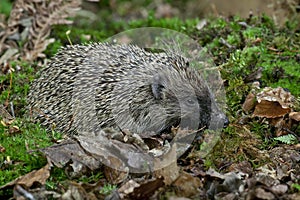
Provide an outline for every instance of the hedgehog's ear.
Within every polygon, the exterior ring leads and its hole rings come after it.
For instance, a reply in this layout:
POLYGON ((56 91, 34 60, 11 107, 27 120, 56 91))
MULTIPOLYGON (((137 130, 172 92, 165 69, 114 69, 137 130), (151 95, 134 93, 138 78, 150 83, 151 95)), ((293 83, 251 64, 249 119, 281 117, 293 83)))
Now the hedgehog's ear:
POLYGON ((162 90, 164 89, 163 80, 162 82, 162 77, 159 75, 155 75, 153 78, 153 83, 152 81, 151 87, 153 95, 155 98, 156 99, 162 99, 163 97, 162 90))

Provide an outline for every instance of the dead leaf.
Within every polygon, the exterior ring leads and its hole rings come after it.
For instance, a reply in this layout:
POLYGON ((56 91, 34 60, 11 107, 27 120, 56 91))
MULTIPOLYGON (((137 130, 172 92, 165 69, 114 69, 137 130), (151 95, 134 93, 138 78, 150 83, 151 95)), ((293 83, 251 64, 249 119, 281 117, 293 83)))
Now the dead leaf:
POLYGON ((222 174, 218 172, 211 168, 207 171, 207 176, 209 177, 207 178, 212 177, 213 179, 210 184, 209 188, 206 193, 210 198, 221 195, 222 197, 227 195, 231 193, 235 194, 241 189, 239 188, 244 188, 245 184, 245 180, 244 182, 245 176, 247 179, 247 174, 246 174, 242 172, 231 172, 224 174, 222 174))
POLYGON ((17 126, 13 126, 9 127, 9 133, 12 134, 20 133, 21 131, 19 127, 17 126))
POLYGON ((291 108, 283 108, 280 104, 280 103, 275 101, 261 100, 255 107, 254 113, 253 114, 254 116, 270 118, 275 118, 284 116, 286 114, 291 112, 291 108))
POLYGON ((0 147, 0 153, 4 153, 6 151, 5 146, 4 148, 1 144, 0 147))
POLYGON ((179 168, 177 165, 176 147, 175 143, 172 147, 171 151, 160 158, 155 158, 155 168, 156 170, 153 175, 158 178, 163 178, 166 185, 170 185, 174 180, 176 180, 179 175, 179 168))
POLYGON ((135 200, 144 199, 148 199, 156 193, 154 192, 158 190, 157 189, 163 186, 164 186, 163 178, 155 178, 157 179, 152 179, 144 181, 144 182, 139 184, 139 186, 134 188, 133 192, 126 195, 125 198, 126 200, 126 196, 129 199, 135 200))
POLYGON ((128 178, 129 173, 129 169, 124 166, 124 162, 123 162, 119 159, 115 157, 112 157, 108 156, 108 158, 110 161, 112 166, 114 166, 114 168, 113 168, 106 166, 104 168, 104 174, 106 178, 109 182, 113 184, 117 184, 121 183, 128 178), (119 169, 125 169, 123 170, 117 170, 119 169), (127 168, 127 172, 126 170, 127 168))
POLYGON ((150 179, 143 181, 140 183, 138 183, 134 180, 130 180, 124 184, 114 193, 110 195, 108 199, 148 199, 155 194, 156 190, 164 185, 163 180, 162 178, 156 178, 158 179, 153 178, 155 179, 150 179))
POLYGON ((292 176, 299 176, 300 178, 300 167, 298 163, 300 162, 300 155, 299 151, 289 146, 284 146, 280 147, 277 147, 270 150, 269 151, 271 162, 272 162, 275 167, 276 165, 275 172, 276 176, 274 177, 278 180, 284 180, 289 177, 292 178, 292 176))
POLYGON ((247 96, 244 103, 243 102, 242 108, 245 112, 249 112, 250 111, 255 107, 256 103, 256 98, 255 96, 251 91, 247 96))
POLYGON ((258 187, 260 188, 256 188, 255 192, 255 196, 260 199, 269 200, 274 200, 275 198, 275 196, 270 192, 268 192, 262 188, 258 187))
POLYGON ((288 190, 288 186, 284 184, 278 184, 280 185, 275 185, 270 188, 271 191, 277 195, 281 195, 285 194, 288 190))
POLYGON ((263 39, 258 37, 259 38, 257 38, 251 42, 254 44, 260 43, 264 40, 263 39))
POLYGON ((275 135, 278 136, 285 135, 289 133, 289 132, 285 131, 290 129, 292 124, 291 125, 291 120, 288 119, 290 118, 284 117, 280 117, 276 118, 273 118, 269 119, 270 124, 274 126, 276 128, 275 131, 275 135))
POLYGON ((15 186, 18 185, 22 185, 28 187, 26 188, 30 188, 34 183, 38 183, 41 185, 45 185, 46 180, 49 178, 50 174, 50 165, 48 164, 42 168, 38 170, 34 170, 31 172, 12 181, 0 187, 0 189, 2 189, 15 186))
POLYGON ((122 196, 123 197, 125 196, 123 195, 127 195, 133 192, 134 190, 134 188, 136 188, 140 186, 140 184, 133 180, 129 180, 129 181, 122 185, 118 190, 118 191, 122 196))
POLYGON ((298 122, 300 122, 300 112, 292 112, 289 114, 289 118, 298 122))
POLYGON ((6 60, 10 60, 14 55, 18 53, 18 49, 14 48, 9 48, 11 49, 7 49, 3 55, 1 56, 0 61, 0 66, 4 64, 6 62, 8 61, 6 60))
POLYGON ((98 169, 101 165, 100 161, 87 154, 86 153, 80 146, 78 143, 72 140, 67 140, 63 142, 64 143, 54 145, 43 149, 40 149, 41 152, 45 154, 48 159, 49 162, 60 168, 65 167, 67 163, 71 162, 71 166, 73 170, 74 174, 72 175, 76 176, 76 174, 80 174, 86 172, 89 168, 89 170, 93 170, 98 169))
POLYGON ((7 24, 4 28, 3 35, 1 35, 0 46, 0 52, 8 51, 0 59, 1 66, 4 61, 15 60, 21 56, 27 60, 32 61, 39 57, 43 57, 44 56, 43 52, 49 44, 55 40, 53 39, 47 39, 50 33, 51 27, 56 24, 69 24, 73 22, 68 18, 73 16, 76 11, 80 9, 81 1, 79 0, 71 0, 67 1, 63 0, 49 1, 30 1, 18 0, 14 2, 7 24), (20 52, 20 54, 16 54, 19 47, 18 43, 24 43, 23 48, 20 52))
POLYGON ((1 103, 0 105, 0 118, 2 118, 1 123, 4 126, 8 126, 13 123, 14 119, 4 106, 1 103))
POLYGON ((88 193, 81 185, 75 182, 69 180, 68 189, 61 197, 62 200, 76 199, 78 200, 82 199, 93 200, 97 200, 96 196, 92 193, 88 193))
POLYGON ((126 172, 129 170, 130 173, 142 173, 149 172, 153 167, 153 157, 148 154, 148 152, 144 152, 138 147, 133 144, 129 144, 115 140, 100 136, 85 136, 81 135, 76 138, 85 152, 89 152, 89 156, 90 155, 97 160, 107 166, 114 169, 126 172), (121 160, 122 164, 113 165, 117 160, 121 160))
POLYGON ((251 164, 247 161, 244 161, 240 162, 234 163, 229 166, 229 171, 234 172, 242 172, 251 176, 253 172, 253 170, 251 164))
POLYGON ((273 88, 267 87, 263 89, 263 91, 257 94, 257 100, 259 104, 262 101, 278 102, 283 109, 287 109, 292 107, 293 106, 294 98, 288 90, 281 88, 283 87, 273 88))
POLYGON ((203 184, 198 177, 195 177, 190 174, 186 172, 181 172, 179 176, 174 182, 172 185, 172 186, 176 187, 176 192, 178 196, 191 197, 195 196, 195 195, 199 194, 200 188, 203 188, 203 184))

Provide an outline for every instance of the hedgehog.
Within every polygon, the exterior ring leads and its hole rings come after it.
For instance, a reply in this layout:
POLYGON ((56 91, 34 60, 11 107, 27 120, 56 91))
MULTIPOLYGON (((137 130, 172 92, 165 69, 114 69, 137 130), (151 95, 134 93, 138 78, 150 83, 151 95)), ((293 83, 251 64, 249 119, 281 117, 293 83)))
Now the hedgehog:
POLYGON ((189 61, 185 58, 170 51, 155 53, 134 45, 126 45, 102 43, 93 43, 85 45, 74 45, 61 48, 46 67, 41 70, 40 75, 31 85, 28 97, 28 102, 31 115, 44 126, 71 135, 86 131, 96 132, 106 127, 111 127, 129 131, 140 134, 158 134, 170 130, 170 128, 179 126, 183 128, 193 129, 208 128, 213 115, 219 115, 223 123, 228 124, 226 116, 217 107, 212 93, 199 71, 189 65, 189 61))

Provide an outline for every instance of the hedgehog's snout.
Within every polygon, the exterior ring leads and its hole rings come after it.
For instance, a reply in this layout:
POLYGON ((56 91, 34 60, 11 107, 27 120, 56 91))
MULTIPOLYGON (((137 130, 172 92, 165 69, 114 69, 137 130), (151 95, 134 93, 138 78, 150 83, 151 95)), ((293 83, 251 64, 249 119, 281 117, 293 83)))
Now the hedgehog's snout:
POLYGON ((223 128, 226 128, 229 124, 230 122, 227 116, 225 116, 223 128))

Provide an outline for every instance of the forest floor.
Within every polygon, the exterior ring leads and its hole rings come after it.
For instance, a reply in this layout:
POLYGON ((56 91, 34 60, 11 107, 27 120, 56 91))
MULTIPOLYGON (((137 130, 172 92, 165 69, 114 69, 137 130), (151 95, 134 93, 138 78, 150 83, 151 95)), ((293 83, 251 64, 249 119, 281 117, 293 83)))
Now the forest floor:
POLYGON ((101 1, 101 3, 86 3, 71 18, 74 22, 69 24, 71 14, 81 6, 75 1, 53 1, 58 4, 40 4, 32 2, 12 6, 8 0, 6 10, 1 10, 0 33, 0 120, 0 199, 25 197, 29 199, 105 199, 178 199, 182 197, 190 199, 300 199, 300 66, 300 31, 299 14, 292 15, 282 24, 277 24, 272 16, 253 13, 246 17, 234 16, 219 16, 203 17, 180 16, 181 10, 170 4, 148 4, 145 9, 128 1, 101 1), (220 73, 226 94, 224 111, 231 123, 218 134, 218 139, 207 154, 203 155, 203 149, 207 148, 207 139, 216 133, 207 129, 177 161, 157 172, 138 174, 123 173, 101 166, 91 169, 89 162, 82 161, 80 165, 70 155, 69 145, 74 145, 79 151, 88 152, 87 148, 82 147, 80 139, 69 141, 63 133, 48 131, 30 119, 26 105, 26 98, 30 89, 30 83, 37 77, 40 70, 58 50, 62 46, 96 41, 101 42, 120 32, 141 27, 159 27, 174 30, 188 36, 209 51, 215 67, 220 73), (62 154, 66 151, 66 157, 53 158, 56 151, 62 154))

